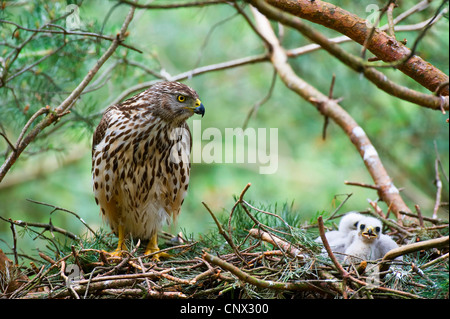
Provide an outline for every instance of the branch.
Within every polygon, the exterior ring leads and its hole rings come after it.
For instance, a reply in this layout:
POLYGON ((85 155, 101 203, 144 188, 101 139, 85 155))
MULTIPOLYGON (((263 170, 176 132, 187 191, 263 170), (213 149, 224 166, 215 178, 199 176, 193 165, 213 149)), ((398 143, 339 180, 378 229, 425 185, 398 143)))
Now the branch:
POLYGON ((380 267, 380 272, 388 271, 389 267, 388 261, 390 261, 400 256, 410 253, 422 250, 433 248, 447 247, 448 249, 449 243, 449 236, 444 236, 446 237, 442 237, 428 240, 411 244, 398 247, 398 248, 393 249, 386 253, 381 262, 380 267))
MULTIPOLYGON (((259 9, 259 11, 269 18, 273 19, 294 28, 313 41, 320 45, 328 52, 355 71, 363 73, 367 79, 374 83, 379 88, 389 94, 410 102, 429 108, 436 110, 449 110, 449 97, 439 97, 432 94, 426 94, 407 88, 387 79, 385 74, 372 67, 367 67, 365 61, 359 57, 353 55, 349 53, 336 44, 331 42, 322 34, 312 27, 306 24, 299 18, 286 13, 276 8, 269 5, 263 0, 246 0, 259 9)), ((445 94, 442 90, 440 94, 445 94)))
MULTIPOLYGON (((264 54, 255 55, 236 59, 225 62, 199 67, 176 75, 167 77, 131 61, 127 60, 126 63, 130 65, 138 67, 157 78, 172 81, 182 81, 198 75, 244 66, 250 64, 254 64, 264 62, 269 62, 270 58, 268 54, 264 53, 264 54)), ((120 102, 133 93, 144 90, 160 80, 152 80, 141 83, 135 85, 122 92, 118 97, 108 104, 108 106, 119 103, 120 102)), ((322 49, 320 45, 314 43, 296 48, 287 50, 287 55, 290 59, 322 49)), ((395 31, 415 31, 423 28, 423 23, 420 23, 416 25, 396 26, 395 31)), ((338 44, 351 41, 351 39, 346 36, 341 36, 328 39, 330 42, 338 44)), ((428 21, 423 22, 427 25, 428 21)))
POLYGON ((417 251, 422 250, 433 248, 448 247, 449 243, 449 236, 437 238, 406 245, 393 249, 386 253, 382 260, 385 261, 392 260, 400 256, 417 251))
MULTIPOLYGON (((317 108, 323 115, 327 116, 339 125, 344 131, 358 150, 367 168, 379 190, 379 197, 389 206, 391 206, 398 219, 402 219, 398 212, 403 211, 410 212, 410 210, 406 205, 400 196, 398 190, 392 182, 380 159, 376 150, 364 131, 348 113, 335 101, 330 99, 308 83, 296 75, 292 68, 288 63, 286 53, 281 46, 272 29, 269 21, 262 15, 254 11, 258 26, 261 32, 272 45, 271 57, 271 61, 285 85, 317 108)), ((250 1, 257 3, 260 8, 264 8, 264 13, 267 6, 263 1, 250 1)))
MULTIPOLYGON (((116 38, 92 32, 76 31, 70 31, 58 25, 52 24, 45 24, 42 28, 38 29, 33 29, 24 27, 14 22, 6 20, 0 19, 0 23, 4 23, 13 25, 20 29, 31 32, 40 33, 47 33, 58 34, 78 36, 92 37, 97 39, 101 39, 113 42, 116 38), (45 28, 49 27, 60 28, 60 30, 56 30, 46 29, 45 28)), ((124 43, 120 43, 120 46, 122 46, 135 51, 139 53, 143 53, 142 51, 132 46, 128 45, 124 43)))
POLYGON ((334 255, 328 242, 327 238, 325 234, 325 230, 322 216, 319 216, 318 219, 319 234, 325 249, 326 250, 328 255, 332 261, 336 268, 344 279, 348 277, 350 275, 349 274, 342 266, 334 255))
POLYGON ((234 0, 216 0, 200 1, 196 1, 185 3, 160 4, 142 4, 136 3, 130 0, 120 0, 120 3, 126 4, 132 6, 136 8, 145 9, 175 9, 180 8, 197 7, 201 7, 209 5, 224 4, 226 4, 234 0))
POLYGON ((50 125, 58 121, 60 117, 66 114, 74 104, 75 102, 102 66, 112 55, 123 40, 127 29, 133 17, 135 9, 133 6, 129 12, 120 30, 115 39, 107 50, 88 73, 81 82, 64 101, 34 127, 32 131, 20 141, 16 147, 0 168, 0 182, 1 182, 9 170, 24 150, 37 136, 40 132, 50 125))
POLYGON ((437 158, 435 161, 435 182, 437 190, 436 191, 436 195, 435 206, 434 206, 432 218, 436 219, 441 202, 442 190, 443 185, 439 174, 439 161, 437 158))
POLYGON ((317 288, 310 284, 305 282, 304 283, 284 282, 278 282, 270 281, 259 279, 244 272, 237 267, 217 257, 211 255, 204 251, 202 258, 206 261, 221 267, 223 269, 229 271, 234 275, 240 279, 240 280, 261 288, 265 288, 284 291, 287 290, 291 291, 308 290, 317 290, 317 288))
POLYGON ((10 219, 7 219, 1 216, 0 215, 0 219, 1 219, 12 224, 23 227, 33 227, 44 228, 44 230, 47 230, 52 232, 54 231, 63 234, 63 235, 75 240, 79 240, 79 238, 74 234, 64 229, 54 226, 50 224, 40 223, 31 222, 27 222, 19 220, 14 221, 10 219))
MULTIPOLYGON (((329 3, 318 0, 314 1, 306 0, 267 0, 268 3, 282 10, 298 17, 327 27, 346 35, 357 43, 363 45, 372 29, 367 25, 367 21, 341 8, 329 3)), ((398 67, 398 69, 431 91, 434 92, 440 84, 449 80, 448 76, 439 69, 417 56, 413 56, 407 61, 398 67)), ((373 35, 367 43, 367 49, 383 61, 390 62, 402 60, 411 55, 411 50, 399 41, 379 29, 375 29, 373 35)), ((442 95, 449 96, 449 91, 448 87, 442 91, 442 95)))
POLYGON ((260 239, 273 245, 281 248, 286 252, 292 257, 295 258, 306 259, 307 257, 306 255, 297 248, 291 243, 272 236, 268 233, 259 229, 254 228, 249 230, 249 233, 252 237, 260 239))

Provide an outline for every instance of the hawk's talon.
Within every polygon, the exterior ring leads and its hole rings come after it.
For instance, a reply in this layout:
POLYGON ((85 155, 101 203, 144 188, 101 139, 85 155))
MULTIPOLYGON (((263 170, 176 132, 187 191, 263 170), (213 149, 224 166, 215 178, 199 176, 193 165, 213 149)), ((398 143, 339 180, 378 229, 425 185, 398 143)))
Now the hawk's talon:
POLYGON ((167 259, 171 258, 173 256, 165 252, 155 253, 160 250, 155 250, 157 251, 145 251, 144 255, 147 256, 147 255, 151 255, 151 259, 155 261, 160 261, 160 258, 167 259))
POLYGON ((144 255, 152 255, 151 258, 156 261, 160 261, 160 258, 169 258, 172 256, 171 255, 165 252, 156 253, 160 250, 157 243, 157 234, 154 234, 147 245, 144 255))

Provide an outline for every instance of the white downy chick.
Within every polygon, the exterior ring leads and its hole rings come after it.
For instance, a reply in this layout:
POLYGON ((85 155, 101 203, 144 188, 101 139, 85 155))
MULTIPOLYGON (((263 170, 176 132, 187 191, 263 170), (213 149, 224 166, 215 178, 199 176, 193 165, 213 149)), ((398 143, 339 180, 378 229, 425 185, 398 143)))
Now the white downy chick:
MULTIPOLYGON (((358 213, 354 212, 350 212, 342 217, 337 230, 330 231, 325 233, 325 235, 332 251, 339 253, 344 253, 346 249, 351 242, 354 234, 352 234, 357 228, 357 222, 365 217, 358 213)), ((319 243, 323 243, 319 236, 315 241, 319 243)), ((337 255, 337 258, 340 259, 341 255, 337 255)))
MULTIPOLYGON (((391 250, 399 247, 397 243, 389 236, 382 233, 378 242, 377 247, 379 254, 382 257, 378 257, 380 258, 384 257, 385 254, 391 250)), ((395 260, 400 261, 404 260, 402 256, 399 256, 394 259, 395 260)))
MULTIPOLYGON (((381 234, 382 226, 381 220, 371 217, 364 217, 357 223, 357 230, 353 231, 353 236, 351 238, 351 242, 345 250, 345 254, 348 255, 345 260, 351 263, 358 263, 364 260, 374 260, 382 258, 388 251, 399 246, 387 235, 381 234)), ((396 259, 401 261, 401 256, 396 259)))

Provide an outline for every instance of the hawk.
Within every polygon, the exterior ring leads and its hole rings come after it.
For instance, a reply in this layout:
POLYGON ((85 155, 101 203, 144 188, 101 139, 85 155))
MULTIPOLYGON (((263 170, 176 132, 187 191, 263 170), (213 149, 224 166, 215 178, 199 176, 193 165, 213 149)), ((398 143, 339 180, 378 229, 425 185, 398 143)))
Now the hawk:
MULTIPOLYGON (((195 113, 204 116, 205 109, 196 92, 186 85, 176 82, 160 82, 121 103, 110 106, 105 112, 93 135, 92 156, 92 165, 93 187, 96 202, 100 207, 101 214, 118 238, 118 247, 113 254, 118 255, 125 248, 124 241, 127 235, 149 241, 144 254, 156 253, 159 249, 157 243, 157 233, 164 223, 169 223, 178 216, 188 188, 190 172, 190 157, 192 137, 186 120, 195 113)), ((159 260, 159 253, 154 257, 159 260)))

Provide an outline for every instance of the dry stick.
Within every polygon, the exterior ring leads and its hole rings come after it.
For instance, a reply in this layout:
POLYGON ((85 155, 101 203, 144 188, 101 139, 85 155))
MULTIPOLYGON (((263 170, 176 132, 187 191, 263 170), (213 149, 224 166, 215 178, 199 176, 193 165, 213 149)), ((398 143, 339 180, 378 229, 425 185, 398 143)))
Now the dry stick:
POLYGON ((349 277, 349 273, 345 270, 336 258, 333 253, 330 246, 329 245, 327 238, 325 234, 325 230, 322 216, 318 216, 318 223, 319 233, 323 244, 325 249, 326 250, 328 255, 339 272, 344 279, 349 277))
POLYGON ((416 204, 415 206, 415 210, 416 210, 419 222, 419 226, 422 227, 424 227, 423 216, 421 212, 420 206, 416 204))
MULTIPOLYGON (((280 220, 288 229, 292 230, 292 226, 291 226, 282 218, 278 215, 270 212, 259 209, 256 207, 255 207, 246 201, 244 200, 242 200, 242 204, 244 204, 250 208, 254 210, 271 216, 280 220)), ((281 233, 285 233, 284 232, 277 230, 273 230, 281 233)))
POLYGON ((209 5, 226 4, 230 2, 233 2, 233 0, 218 0, 196 1, 182 3, 164 4, 142 4, 136 3, 130 0, 120 0, 120 2, 132 6, 142 9, 173 9, 193 7, 200 7, 209 5))
MULTIPOLYGON (((231 223, 232 217, 235 211, 236 207, 242 203, 244 195, 250 187, 252 183, 248 183, 244 188, 239 197, 239 198, 234 205, 231 211, 230 210, 230 215, 228 221, 228 237, 230 241, 232 244, 231 246, 237 255, 241 260, 241 261, 245 262, 245 260, 241 255, 239 251, 235 246, 233 241, 233 237, 231 231, 231 223)), ((245 209, 244 205, 242 207, 245 209)))
POLYGON ((0 215, 0 219, 1 219, 12 224, 17 225, 23 227, 35 227, 44 228, 44 230, 53 231, 60 233, 70 238, 78 241, 80 239, 76 235, 64 229, 54 226, 50 224, 31 222, 27 222, 19 220, 14 221, 10 219, 6 219, 1 216, 0 215))
POLYGON ((422 270, 427 268, 435 264, 445 260, 448 262, 449 257, 449 253, 447 251, 447 253, 425 264, 420 267, 422 270))
POLYGON ((395 259, 397 257, 420 250, 424 250, 432 248, 448 247, 449 243, 449 236, 442 237, 415 243, 406 245, 393 249, 386 253, 381 262, 380 268, 380 272, 388 271, 389 267, 388 261, 395 259))
POLYGON ((13 240, 13 245, 14 263, 16 265, 18 265, 18 261, 17 246, 17 241, 15 227, 13 226, 15 226, 11 219, 9 219, 10 223, 10 228, 12 232, 13 240))
POLYGON ((69 279, 65 274, 65 261, 62 261, 61 264, 60 276, 62 277, 65 283, 67 288, 72 296, 73 297, 76 299, 80 299, 80 298, 76 291, 74 290, 72 285, 69 279))
POLYGON ((39 284, 44 277, 54 269, 58 267, 60 263, 66 260, 72 256, 72 254, 70 254, 64 257, 57 261, 55 261, 39 251, 39 255, 45 260, 51 264, 52 265, 45 270, 44 264, 41 268, 41 272, 31 279, 27 284, 23 285, 18 289, 11 295, 11 298, 16 298, 20 296, 23 290, 24 291, 29 291, 39 284))
MULTIPOLYGON (((107 50, 91 69, 82 81, 62 103, 52 111, 42 120, 25 136, 11 153, 3 164, 0 169, 0 183, 14 163, 29 144, 34 141, 38 134, 47 127, 58 120, 67 113, 84 90, 102 66, 111 56, 122 42, 126 31, 134 15, 135 8, 132 6, 120 30, 115 39, 107 50)), ((22 130, 23 134, 27 130, 22 130)))
MULTIPOLYGON (((268 226, 261 224, 248 210, 245 206, 241 205, 241 206, 246 213, 253 222, 260 227, 264 229, 269 229, 273 231, 275 231, 274 229, 268 226)), ((271 238, 273 243, 278 247, 283 254, 286 258, 284 250, 282 250, 280 246, 278 246, 278 242, 276 240, 277 236, 275 234, 268 232, 267 231, 267 235, 271 238)))
POLYGON ((53 212, 57 211, 61 211, 66 212, 73 215, 90 231, 98 238, 99 237, 91 227, 77 214, 76 213, 66 209, 50 204, 49 204, 42 202, 36 201, 31 199, 27 199, 27 201, 41 205, 42 205, 54 208, 50 213, 50 216, 53 212))
MULTIPOLYGON (((18 24, 11 21, 0 19, 0 23, 4 23, 13 25, 20 29, 31 32, 40 33, 44 33, 61 34, 65 36, 69 35, 78 36, 92 37, 96 38, 110 41, 114 41, 116 38, 108 36, 91 32, 70 31, 58 25, 52 24, 45 24, 42 28, 38 29, 33 29, 24 27, 18 24), (45 29, 49 27, 59 28, 60 30, 45 29)), ((139 53, 143 53, 142 51, 136 48, 131 46, 124 43, 122 43, 119 45, 135 51, 139 53)), ((52 54, 56 53, 53 50, 52 54)))
POLYGON ((221 267, 221 268, 230 272, 241 280, 252 285, 262 288, 267 288, 276 290, 287 291, 316 290, 320 290, 320 289, 307 282, 299 283, 293 283, 289 282, 287 283, 270 281, 259 279, 244 272, 237 267, 217 257, 213 256, 206 252, 203 252, 202 258, 211 263, 221 267))
MULTIPOLYGON (((422 215, 422 219, 425 221, 432 222, 430 223, 437 224, 448 224, 448 221, 446 221, 439 219, 434 219, 429 217, 423 216, 422 215)), ((415 219, 419 219, 420 218, 416 215, 412 213, 408 213, 403 212, 400 214, 408 215, 406 216, 417 218, 415 219)))
POLYGON ((369 203, 374 209, 378 216, 382 218, 382 219, 386 219, 387 218, 385 214, 383 213, 382 209, 378 206, 377 202, 371 201, 373 200, 368 199, 369 203))
POLYGON ((396 6, 395 1, 392 1, 388 6, 387 14, 388 22, 388 33, 390 36, 395 38, 395 32, 394 28, 395 24, 394 25, 393 11, 396 6))
MULTIPOLYGON (((374 34, 381 19, 386 12, 387 12, 389 16, 389 10, 392 3, 395 7, 395 1, 397 0, 388 0, 388 4, 385 6, 380 10, 381 12, 378 16, 376 21, 371 28, 371 29, 368 35, 363 44, 363 48, 362 51, 361 56, 364 60, 367 47, 367 46, 370 42, 374 34)), ((388 15, 388 29, 387 27, 388 32, 392 32, 392 36, 395 40, 393 28, 392 10, 391 13, 391 18, 390 20, 388 15)), ((403 61, 407 63, 407 60, 403 61)))
MULTIPOLYGON (((414 236, 414 234, 410 232, 394 221, 387 219, 382 218, 381 221, 389 227, 395 229, 399 232, 403 233, 404 234, 408 237, 410 237, 414 236)), ((376 218, 377 218, 381 217, 375 212, 371 212, 373 211, 369 210, 366 212, 376 218)))
MULTIPOLYGON (((72 296, 73 291, 74 292, 79 295, 80 294, 84 294, 88 288, 86 285, 77 285, 72 287, 72 292, 67 288, 55 293, 51 291, 50 292, 32 293, 29 294, 23 297, 26 299, 60 298, 72 296)), ((136 279, 129 279, 125 280, 114 280, 97 282, 90 284, 89 289, 90 291, 94 292, 106 289, 114 288, 129 287, 136 283, 136 279)))
POLYGON ((443 186, 442 182, 440 178, 439 169, 439 159, 436 159, 435 162, 435 183, 437 188, 436 193, 436 195, 435 206, 434 206, 432 218, 436 219, 437 217, 438 211, 440 206, 441 200, 442 186, 443 186))
POLYGON ((243 261, 244 261, 243 257, 241 256, 239 251, 236 247, 231 237, 227 234, 223 228, 220 223, 212 212, 209 208, 206 203, 202 202, 202 203, 209 213, 215 222, 219 232, 225 239, 230 246, 239 258, 243 261))
POLYGON ((363 183, 355 182, 344 181, 345 186, 346 185, 355 186, 366 188, 373 189, 378 191, 380 189, 379 186, 367 184, 363 183))
MULTIPOLYGON (((328 116, 343 129, 358 150, 365 164, 375 183, 379 188, 379 195, 388 205, 392 205, 392 210, 400 221, 402 216, 398 215, 400 211, 410 212, 400 195, 398 190, 393 183, 382 163, 375 148, 364 131, 348 113, 335 101, 330 99, 297 75, 287 61, 287 57, 285 52, 275 35, 269 22, 266 17, 254 10, 254 14, 257 20, 258 25, 272 46, 271 56, 271 60, 278 73, 285 85, 317 108, 324 114, 328 116)), ((250 1, 257 3, 259 8, 265 13, 278 17, 278 12, 273 12, 272 8, 267 9, 267 5, 262 1, 250 1)))
POLYGON ((291 243, 272 236, 268 233, 259 229, 254 228, 249 230, 249 234, 253 237, 259 239, 260 239, 273 245, 273 246, 277 246, 283 249, 283 251, 287 252, 291 257, 296 258, 304 259, 308 257, 308 256, 303 253, 302 251, 297 248, 291 243))
MULTIPOLYGON (((322 132, 322 139, 325 140, 326 140, 326 133, 329 122, 329 117, 325 115, 324 118, 324 122, 322 132)), ((328 97, 330 100, 333 99, 333 93, 336 77, 336 76, 337 75, 333 74, 331 83, 329 91, 328 97)))
MULTIPOLYGON (((327 221, 337 217, 334 216, 338 213, 338 212, 345 204, 348 200, 353 194, 354 193, 351 193, 347 194, 338 194, 341 195, 345 195, 347 196, 338 206, 333 212, 326 220, 327 221)), ((335 195, 333 199, 337 199, 337 196, 339 195, 335 195)))
POLYGON ((395 259, 397 257, 420 250, 424 250, 432 248, 436 248, 445 247, 449 245, 449 236, 432 239, 411 244, 406 245, 393 249, 386 253, 382 260, 386 261, 395 259))

